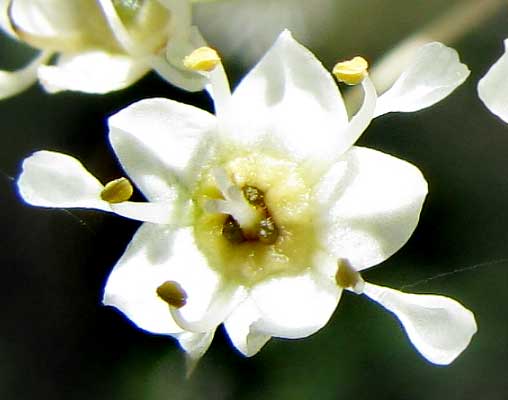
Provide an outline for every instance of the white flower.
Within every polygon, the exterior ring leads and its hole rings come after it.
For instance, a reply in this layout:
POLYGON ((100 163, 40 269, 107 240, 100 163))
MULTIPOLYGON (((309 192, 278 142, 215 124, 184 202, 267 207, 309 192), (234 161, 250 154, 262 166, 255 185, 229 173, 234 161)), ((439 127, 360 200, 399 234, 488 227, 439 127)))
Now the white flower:
POLYGON ((508 52, 508 38, 504 42, 505 50, 503 55, 494 63, 486 74, 478 83, 478 93, 480 98, 490 111, 506 122, 508 122, 508 52))
POLYGON ((0 28, 13 37, 41 50, 40 54, 24 68, 14 72, 0 71, 0 99, 14 95, 29 87, 38 80, 47 91, 52 93, 64 90, 71 90, 92 93, 104 93, 125 88, 135 82, 152 69, 172 84, 188 90, 201 90, 204 83, 200 76, 183 68, 177 60, 204 42, 197 31, 191 24, 191 8, 189 0, 0 0, 0 28), (57 57, 54 65, 47 64, 55 53, 57 57))
POLYGON ((353 145, 381 106, 383 112, 423 108, 439 100, 461 83, 469 73, 454 51, 436 42, 423 47, 415 60, 391 90, 379 98, 361 63, 341 63, 336 69, 338 77, 350 82, 363 78, 364 102, 358 113, 349 121, 337 86, 318 60, 285 31, 255 68, 242 81, 232 95, 220 62, 208 75, 217 115, 167 99, 148 99, 133 104, 109 119, 111 145, 128 175, 145 196, 148 203, 126 202, 130 194, 129 183, 124 179, 103 185, 74 158, 41 150, 25 160, 18 185, 21 196, 30 204, 49 207, 84 207, 101 209, 144 221, 110 275, 104 291, 104 303, 118 308, 143 330, 176 337, 192 359, 198 359, 207 349, 217 326, 223 322, 233 345, 246 356, 254 356, 271 337, 304 338, 324 327, 334 311, 344 288, 369 296, 398 316, 414 346, 432 363, 448 364, 464 350, 477 328, 472 313, 453 300, 442 296, 409 294, 364 282, 359 272, 387 259, 407 241, 416 226, 428 187, 418 168, 393 156, 353 145))

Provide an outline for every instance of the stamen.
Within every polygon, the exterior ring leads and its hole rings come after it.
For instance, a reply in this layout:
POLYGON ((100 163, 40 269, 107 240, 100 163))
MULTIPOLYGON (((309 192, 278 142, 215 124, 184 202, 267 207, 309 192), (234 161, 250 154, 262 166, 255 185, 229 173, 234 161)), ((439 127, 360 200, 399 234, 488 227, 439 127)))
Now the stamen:
POLYGON ((234 244, 238 244, 247 241, 240 226, 236 220, 230 215, 226 220, 223 225, 222 231, 222 235, 230 242, 234 244))
POLYGON ((241 190, 237 186, 232 183, 223 168, 215 168, 212 173, 218 186, 224 197, 224 200, 209 200, 205 205, 205 210, 215 210, 218 212, 231 215, 245 232, 253 229, 262 217, 262 215, 252 206, 248 202, 243 195, 241 190))
POLYGON ((183 63, 185 67, 191 70, 196 71, 209 72, 213 70, 221 61, 221 60, 217 52, 213 49, 205 46, 197 49, 183 59, 183 63))
POLYGON ((253 186, 245 185, 247 186, 242 187, 242 191, 244 196, 248 202, 252 205, 260 207, 265 208, 266 206, 264 198, 264 192, 259 189, 253 186))
POLYGON ((358 294, 362 294, 364 286, 364 281, 359 272, 354 269, 348 259, 340 259, 336 262, 338 267, 335 277, 337 285, 342 288, 351 290, 358 294))
POLYGON ((279 232, 277 226, 271 217, 269 217, 260 221, 259 227, 258 234, 259 241, 265 244, 273 244, 278 240, 279 232))
POLYGON ((123 202, 129 200, 133 193, 133 188, 129 180, 123 177, 118 179, 108 182, 105 186, 100 195, 101 199, 110 203, 114 204, 123 202))
POLYGON ((157 295, 169 305, 178 309, 182 307, 186 304, 187 296, 186 292, 183 289, 180 284, 175 281, 167 281, 158 287, 156 291, 157 295))
POLYGON ((339 82, 343 82, 349 85, 356 85, 362 82, 367 75, 368 63, 364 58, 357 56, 350 60, 342 62, 337 63, 334 67, 332 72, 336 78, 339 82))

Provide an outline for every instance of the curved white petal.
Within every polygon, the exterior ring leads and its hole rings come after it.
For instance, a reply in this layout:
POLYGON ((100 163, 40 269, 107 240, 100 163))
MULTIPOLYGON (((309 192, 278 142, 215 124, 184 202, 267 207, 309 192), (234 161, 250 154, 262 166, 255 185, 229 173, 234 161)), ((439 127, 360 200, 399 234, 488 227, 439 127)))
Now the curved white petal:
POLYGON ((327 323, 335 309, 342 293, 342 289, 337 286, 333 278, 316 277, 314 273, 310 272, 292 277, 273 278, 257 285, 251 290, 251 297, 258 309, 261 317, 253 326, 254 330, 265 335, 286 338, 300 338, 308 336, 319 330, 327 323))
POLYGON ((47 151, 38 151, 23 161, 22 170, 17 182, 18 189, 21 196, 26 202, 32 205, 47 207, 59 207, 70 208, 74 207, 93 208, 110 211, 109 204, 100 198, 100 194, 104 187, 93 175, 88 172, 78 160, 65 154, 47 151))
POLYGON ((16 71, 11 72, 7 71, 0 71, 0 99, 4 99, 17 94, 25 90, 34 84, 37 80, 38 69, 42 67, 40 66, 49 60, 51 56, 51 52, 42 52, 26 66, 16 71))
POLYGON ((115 6, 112 0, 97 0, 97 4, 101 9, 107 23, 116 39, 125 51, 134 57, 139 57, 144 53, 131 38, 128 31, 117 13, 115 6))
POLYGON ((74 36, 78 32, 83 23, 82 14, 84 5, 82 0, 78 1, 44 0, 14 0, 11 7, 10 14, 13 24, 24 32, 33 35, 47 37, 56 37, 60 39, 66 36, 74 36))
POLYGON ((158 0, 160 4, 164 6, 171 14, 172 18, 172 28, 174 34, 188 34, 191 28, 192 18, 192 6, 190 1, 186 0, 185 1, 179 0, 158 0))
POLYGON ((391 112, 407 112, 420 110, 430 106, 445 98, 454 90, 463 83, 470 73, 466 65, 460 62, 458 54, 455 50, 437 42, 433 42, 425 45, 420 48, 411 63, 405 70, 390 89, 381 95, 378 99, 375 116, 391 112))
POLYGON ((480 98, 490 111, 506 122, 508 122, 508 51, 508 38, 504 42, 505 50, 504 54, 494 63, 482 79, 478 82, 478 93, 480 98))
POLYGON ((79 91, 89 93, 102 94, 125 88, 138 80, 149 71, 149 67, 144 63, 124 55, 112 54, 100 51, 91 51, 87 52, 74 54, 64 54, 59 57, 56 65, 48 66, 41 66, 38 71, 39 80, 46 91, 53 93, 65 90, 79 91))
POLYGON ((473 313, 453 299, 442 296, 409 294, 381 286, 365 283, 364 294, 379 303, 388 310, 397 316, 404 328, 410 340, 417 350, 429 361, 436 364, 446 365, 451 363, 468 345, 472 337, 477 332, 477 327, 473 313))
POLYGON ((271 336, 257 331, 254 326, 261 317, 260 310, 249 296, 237 307, 225 321, 224 325, 230 339, 234 346, 245 356, 250 357, 256 354, 267 343, 271 336))
POLYGON ((321 241, 324 247, 338 258, 347 258, 356 270, 361 270, 377 264, 386 259, 400 248, 408 240, 416 226, 427 191, 427 183, 419 170, 411 164, 386 154, 370 149, 355 146, 347 152, 342 160, 335 164, 316 189, 316 197, 323 211, 321 215, 321 241))
POLYGON ((1 29, 10 36, 16 38, 16 35, 11 24, 9 14, 9 8, 12 1, 13 0, 0 0, 0 29, 1 29))
MULTIPOLYGON (((154 71, 171 84, 187 91, 194 92, 202 90, 205 86, 206 80, 203 76, 195 72, 183 69, 176 66, 169 60, 165 54, 147 56, 144 58, 147 64, 149 64, 154 71)), ((174 42, 173 38, 170 42, 174 42)))
POLYGON ((198 320, 203 319, 213 298, 220 294, 221 284, 219 275, 209 268, 206 260, 194 243, 192 228, 175 230, 168 226, 145 223, 138 230, 125 252, 116 265, 108 278, 104 292, 104 304, 114 306, 124 313, 134 324, 143 329, 154 333, 167 334, 176 334, 184 331, 173 320, 168 304, 157 295, 156 289, 166 281, 177 281, 187 294, 187 304, 180 309, 187 320, 198 320))
POLYGON ((254 145, 291 154, 295 159, 311 159, 315 162, 319 162, 332 155, 336 156, 336 150, 341 139, 339 133, 341 129, 347 125, 347 117, 340 93, 332 77, 311 52, 293 39, 289 31, 284 31, 272 47, 255 67, 242 81, 233 93, 230 110, 227 114, 228 120, 223 121, 230 139, 242 142, 247 146, 254 145))
POLYGON ((206 142, 207 134, 215 128, 216 120, 214 116, 200 109, 170 100, 154 98, 140 101, 126 108, 109 118, 108 122, 110 130, 109 136, 111 144, 124 168, 129 176, 150 201, 163 201, 174 196, 174 185, 180 183, 191 186, 195 183, 196 172, 195 168, 205 161, 206 155, 210 149, 206 142))

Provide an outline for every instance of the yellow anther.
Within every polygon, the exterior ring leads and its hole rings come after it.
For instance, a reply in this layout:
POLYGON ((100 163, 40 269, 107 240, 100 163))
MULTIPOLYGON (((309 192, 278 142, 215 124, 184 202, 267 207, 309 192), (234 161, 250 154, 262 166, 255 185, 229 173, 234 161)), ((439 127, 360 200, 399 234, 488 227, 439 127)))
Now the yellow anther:
POLYGON ((183 61, 184 66, 189 69, 195 71, 209 72, 213 70, 221 61, 221 60, 217 52, 213 49, 209 47, 200 47, 184 58, 183 61))
POLYGON ((359 294, 363 292, 364 281, 359 272, 354 269, 348 259, 339 259, 336 266, 338 266, 335 278, 338 286, 345 289, 350 289, 359 294))
POLYGON ((118 179, 111 181, 105 186, 100 195, 102 200, 106 201, 113 204, 116 203, 120 203, 129 200, 133 193, 133 188, 129 180, 123 177, 118 179))
POLYGON ((169 305, 176 308, 180 308, 184 306, 187 300, 187 294, 183 289, 180 284, 175 281, 166 281, 156 289, 157 295, 169 305))
POLYGON ((368 73, 368 63, 364 58, 357 56, 350 60, 342 62, 337 63, 334 67, 332 72, 336 78, 339 82, 343 82, 349 85, 356 85, 362 82, 368 73))

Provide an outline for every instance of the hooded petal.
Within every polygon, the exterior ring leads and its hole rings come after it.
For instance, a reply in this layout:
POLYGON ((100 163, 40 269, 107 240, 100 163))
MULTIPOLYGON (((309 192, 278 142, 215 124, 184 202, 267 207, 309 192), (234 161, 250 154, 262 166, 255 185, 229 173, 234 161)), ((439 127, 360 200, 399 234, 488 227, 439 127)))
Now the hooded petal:
MULTIPOLYGON (((179 87, 189 91, 195 91, 202 90, 207 82, 206 78, 198 72, 191 71, 184 66, 183 58, 199 47, 206 46, 206 42, 197 27, 189 26, 183 31, 178 31, 177 27, 174 27, 174 32, 167 44, 165 51, 160 55, 151 57, 149 61, 153 69, 166 80, 179 87)), ((176 23, 182 23, 177 19, 172 19, 176 23)))
POLYGON ((414 166, 402 160, 374 150, 354 146, 330 171, 323 179, 316 190, 317 200, 323 212, 321 216, 323 245, 338 258, 347 258, 357 270, 365 269, 386 259, 400 248, 409 238, 416 226, 427 191, 427 184, 420 171, 414 166))
POLYGON ((460 62, 458 54, 455 50, 437 42, 433 42, 425 45, 420 48, 410 65, 405 70, 390 89, 378 98, 375 116, 391 112, 407 112, 420 110, 430 106, 445 98, 454 90, 463 83, 470 73, 466 65, 460 62))
POLYGON ((252 327, 255 332, 266 335, 287 338, 300 338, 309 336, 319 330, 328 322, 338 303, 342 291, 335 283, 334 279, 320 276, 316 273, 310 272, 291 277, 272 278, 257 285, 251 291, 252 300, 258 309, 261 317, 252 327))
POLYGON ((27 203, 38 206, 70 208, 74 207, 93 208, 110 211, 109 203, 101 200, 100 194, 104 187, 94 176, 87 171, 79 161, 72 157, 64 154, 47 151, 38 151, 23 161, 22 172, 17 182, 18 189, 21 196, 27 203))
POLYGON ((504 42, 505 50, 504 54, 494 63, 484 77, 478 82, 478 93, 480 98, 490 111, 506 122, 508 122, 508 51, 508 38, 504 42))
POLYGON ((255 324, 261 317, 260 311, 252 299, 248 297, 237 307, 225 321, 224 325, 230 339, 234 346, 245 356, 250 357, 256 354, 267 343, 271 336, 260 332, 255 329, 255 324))
POLYGON ((295 159, 311 159, 317 162, 328 156, 339 145, 340 139, 339 132, 347 123, 347 117, 340 93, 331 76, 311 52, 294 40, 288 30, 284 31, 271 48, 252 71, 245 77, 233 94, 227 121, 223 121, 231 140, 243 142, 245 146, 258 145, 263 149, 278 150, 285 153, 289 152, 295 159))
POLYGON ((432 363, 444 365, 450 364, 468 345, 472 337, 477 332, 477 327, 474 316, 471 312, 455 300, 442 296, 409 294, 381 286, 365 283, 364 294, 379 303, 388 310, 397 316, 404 328, 411 342, 422 355, 432 363))
POLYGON ((92 51, 88 52, 73 54, 66 54, 59 57, 57 65, 40 67, 38 71, 39 79, 45 90, 51 93, 67 90, 79 91, 90 93, 102 94, 122 89, 132 84, 138 80, 148 72, 149 68, 145 63, 133 59, 127 56, 111 54, 100 51, 92 51))
POLYGON ((141 226, 108 278, 104 292, 103 304, 114 306, 124 313, 132 322, 142 329, 158 334, 176 334, 184 331, 173 320, 168 304, 157 295, 156 291, 159 286, 168 281, 178 282, 187 295, 187 304, 180 309, 182 313, 188 320, 198 320, 203 319, 212 300, 220 294, 221 284, 219 276, 209 268, 206 260, 194 243, 192 229, 188 228, 175 230, 168 226, 146 223, 141 226))
MULTIPOLYGON (((14 24, 26 32, 46 37, 64 35, 68 32, 78 31, 78 17, 80 9, 77 5, 76 1, 70 2, 58 0, 13 0, 11 6, 10 14, 14 24)), ((82 2, 78 0, 78 3, 82 2)))
POLYGON ((209 149, 206 145, 207 133, 213 130, 215 126, 215 117, 200 109, 170 100, 154 98, 137 102, 126 108, 109 118, 110 142, 126 172, 148 199, 155 201, 162 200, 173 195, 174 191, 173 185, 180 183, 191 187, 195 180, 196 168, 204 162, 206 153, 209 149))
POLYGON ((11 72, 9 71, 0 71, 0 100, 17 94, 25 90, 34 84, 37 80, 37 74, 40 66, 49 60, 51 56, 51 52, 42 52, 27 65, 19 70, 11 72))

